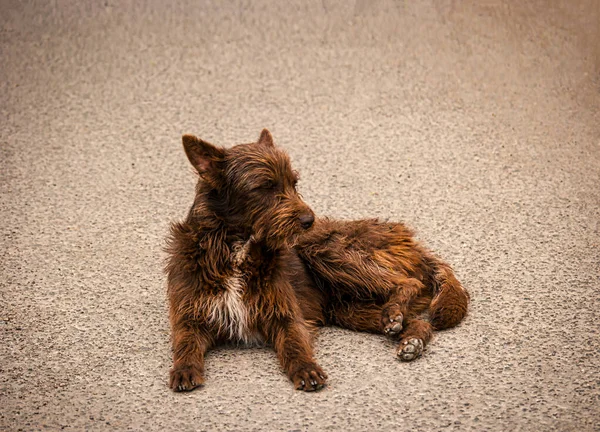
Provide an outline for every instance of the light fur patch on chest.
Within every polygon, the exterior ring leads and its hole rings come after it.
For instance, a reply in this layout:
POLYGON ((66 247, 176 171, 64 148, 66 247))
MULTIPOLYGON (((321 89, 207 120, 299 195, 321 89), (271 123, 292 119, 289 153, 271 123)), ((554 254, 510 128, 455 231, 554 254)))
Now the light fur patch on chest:
POLYGON ((246 288, 246 284, 242 273, 240 267, 247 258, 251 239, 246 242, 238 242, 234 243, 232 252, 230 259, 232 270, 232 274, 227 279, 224 284, 225 289, 211 300, 210 311, 208 318, 210 322, 216 325, 221 329, 221 333, 233 340, 248 343, 252 341, 254 337, 249 330, 248 323, 248 310, 243 301, 243 295, 246 288))

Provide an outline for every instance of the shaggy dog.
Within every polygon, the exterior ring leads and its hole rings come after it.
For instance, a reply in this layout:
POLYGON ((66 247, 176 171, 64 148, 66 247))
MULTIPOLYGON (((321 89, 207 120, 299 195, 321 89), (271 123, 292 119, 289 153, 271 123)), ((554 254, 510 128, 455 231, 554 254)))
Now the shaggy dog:
POLYGON ((271 135, 265 128, 256 143, 238 145, 228 149, 217 147, 190 135, 183 136, 183 145, 188 158, 199 175, 194 202, 185 221, 172 225, 167 250, 169 255, 167 268, 174 365, 170 374, 170 387, 175 391, 187 391, 204 384, 204 354, 213 346, 227 342, 242 343, 265 342, 274 347, 283 368, 297 389, 314 392, 325 385, 327 376, 313 358, 312 337, 319 326, 335 325, 354 330, 384 334, 399 341, 397 357, 407 362, 418 357, 436 329, 443 329, 457 325, 466 316, 469 295, 457 280, 449 266, 415 241, 410 230, 400 223, 384 223, 376 220, 344 221, 317 219, 295 189, 299 176, 292 168, 287 154, 275 146, 271 135), (420 318, 423 313, 428 313, 429 320, 420 318))

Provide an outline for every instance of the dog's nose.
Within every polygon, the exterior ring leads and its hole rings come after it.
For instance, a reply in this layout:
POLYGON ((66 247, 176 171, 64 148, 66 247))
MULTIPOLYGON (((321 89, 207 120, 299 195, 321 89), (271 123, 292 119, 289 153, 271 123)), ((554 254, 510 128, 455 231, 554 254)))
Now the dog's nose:
POLYGON ((299 221, 303 229, 307 229, 311 227, 313 225, 314 221, 314 215, 310 213, 309 213, 302 215, 299 217, 299 221))

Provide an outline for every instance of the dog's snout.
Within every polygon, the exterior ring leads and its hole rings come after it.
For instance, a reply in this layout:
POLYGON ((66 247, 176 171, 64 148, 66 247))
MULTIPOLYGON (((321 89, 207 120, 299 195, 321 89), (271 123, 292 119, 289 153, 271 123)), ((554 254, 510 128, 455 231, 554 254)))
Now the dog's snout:
POLYGON ((303 229, 309 229, 313 224, 315 219, 313 214, 311 213, 308 213, 304 214, 299 217, 299 221, 303 229))

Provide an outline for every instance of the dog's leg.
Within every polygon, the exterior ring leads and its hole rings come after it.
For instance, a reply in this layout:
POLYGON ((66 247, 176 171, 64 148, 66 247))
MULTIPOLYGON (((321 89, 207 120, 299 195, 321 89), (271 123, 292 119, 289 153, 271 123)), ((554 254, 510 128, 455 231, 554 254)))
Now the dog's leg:
POLYGON ((411 306, 416 298, 420 296, 424 291, 425 287, 422 282, 414 278, 405 278, 397 280, 395 288, 390 291, 387 301, 383 306, 380 318, 381 328, 384 334, 393 337, 399 335, 404 325, 404 321, 410 318, 409 315, 413 313, 411 306))
POLYGON ((405 328, 401 336, 401 340, 397 352, 397 357, 403 361, 412 361, 420 356, 424 348, 431 338, 433 333, 433 328, 430 323, 420 319, 407 319, 405 328))
POLYGON ((313 357, 310 334, 307 327, 300 318, 291 318, 284 320, 278 320, 278 322, 270 325, 265 332, 268 339, 273 345, 283 368, 298 390, 311 391, 319 390, 325 385, 327 377, 325 373, 316 363, 313 357))
MULTIPOLYGON (((385 333, 385 329, 389 322, 403 322, 401 320, 397 321, 388 321, 384 324, 385 309, 374 304, 355 303, 350 304, 335 306, 333 310, 332 319, 333 323, 347 329, 358 331, 363 331, 373 333, 385 333)), ((398 358, 403 361, 410 361, 415 359, 420 356, 424 348, 431 338, 433 330, 431 324, 423 320, 415 318, 404 319, 405 329, 399 331, 401 338, 400 344, 397 353, 398 358)), ((388 311, 390 312, 394 309, 388 303, 388 311)))
POLYGON ((303 323, 296 321, 283 326, 276 332, 275 339, 275 348, 283 368, 286 370, 296 389, 307 391, 314 391, 323 388, 326 382, 327 376, 314 359, 308 330, 303 323))
POLYGON ((333 305, 331 317, 331 321, 338 326, 355 331, 361 331, 373 333, 381 333, 382 329, 380 321, 382 316, 382 307, 375 304, 355 302, 356 303, 338 304, 333 305))
POLYGON ((173 367, 170 373, 170 388, 175 391, 189 391, 204 384, 204 356, 211 344, 211 340, 206 331, 193 320, 181 319, 172 324, 173 352, 173 367))

